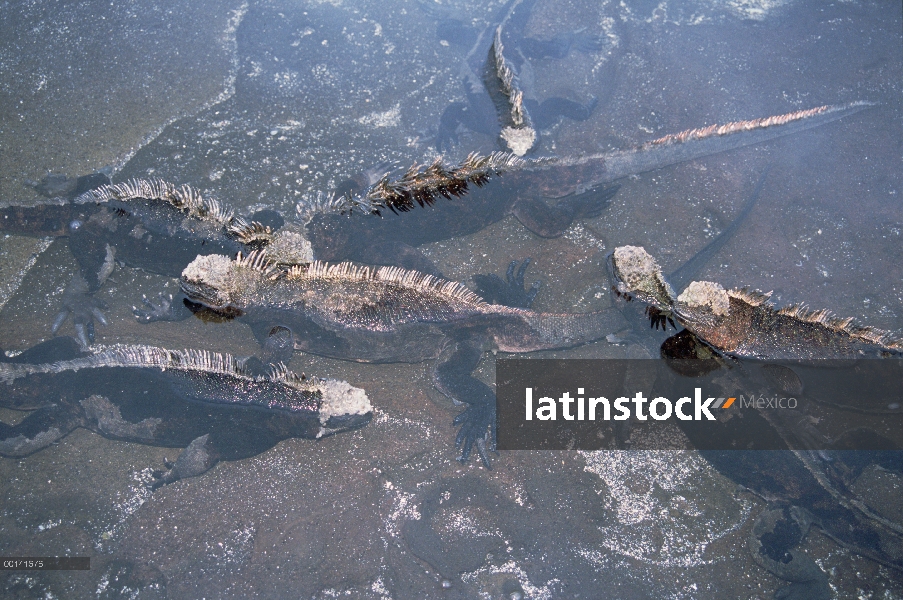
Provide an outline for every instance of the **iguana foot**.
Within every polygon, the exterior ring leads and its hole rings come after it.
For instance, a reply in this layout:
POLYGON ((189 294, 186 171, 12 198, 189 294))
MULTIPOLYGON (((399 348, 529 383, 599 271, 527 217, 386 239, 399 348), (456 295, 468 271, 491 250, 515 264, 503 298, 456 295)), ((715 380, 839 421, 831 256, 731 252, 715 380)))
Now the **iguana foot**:
POLYGON ((210 433, 195 439, 180 454, 174 463, 164 463, 168 470, 164 472, 158 471, 153 472, 154 481, 148 484, 150 488, 154 490, 164 485, 186 478, 198 476, 204 473, 214 466, 219 460, 219 453, 210 439, 210 433))
POLYGON ((648 317, 650 321, 650 329, 657 329, 661 328, 662 331, 667 331, 668 325, 669 323, 673 329, 677 330, 678 328, 671 313, 653 306, 649 306, 645 309, 645 313, 648 317))
POLYGON ((455 344, 453 351, 441 358, 435 368, 433 378, 437 389, 455 402, 467 404, 467 408, 454 418, 453 426, 461 426, 455 440, 455 447, 461 449, 460 462, 467 462, 475 445, 486 469, 492 468, 488 453, 496 450, 496 400, 494 392, 484 383, 474 378, 471 373, 478 363, 482 355, 482 347, 474 340, 461 340, 455 344))
POLYGON ((107 325, 107 321, 101 309, 107 309, 106 303, 90 295, 88 284, 82 275, 77 273, 73 277, 65 289, 62 297, 63 307, 54 320, 51 329, 52 334, 56 334, 68 317, 72 315, 76 336, 82 346, 86 347, 93 343, 95 335, 94 324, 95 319, 103 325, 107 325))
POLYGON ((477 452, 486 468, 491 470, 491 462, 487 451, 496 452, 496 409, 494 401, 491 405, 479 404, 472 404, 455 418, 453 422, 454 426, 461 426, 455 441, 455 448, 461 448, 461 455, 457 460, 462 463, 466 463, 474 446, 476 446, 477 452))
POLYGON ((541 281, 534 281, 529 289, 525 289, 524 275, 531 261, 528 256, 521 264, 515 274, 516 261, 511 262, 507 270, 505 280, 494 274, 476 275, 472 277, 478 294, 488 303, 520 308, 530 308, 541 286, 541 281))
POLYGON ((795 548, 805 536, 812 522, 812 517, 806 510, 793 506, 764 511, 753 526, 749 540, 749 549, 758 564, 778 577, 791 582, 791 585, 777 590, 774 597, 777 600, 830 600, 833 596, 827 576, 810 557, 795 548))

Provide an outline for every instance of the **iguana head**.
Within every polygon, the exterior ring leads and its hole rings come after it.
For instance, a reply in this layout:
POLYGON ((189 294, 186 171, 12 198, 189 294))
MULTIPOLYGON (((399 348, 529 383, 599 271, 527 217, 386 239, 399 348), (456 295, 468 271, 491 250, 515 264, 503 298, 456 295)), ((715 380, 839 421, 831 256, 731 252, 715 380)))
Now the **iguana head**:
POLYGON ((191 301, 201 304, 217 312, 228 314, 241 313, 242 309, 247 303, 247 299, 253 296, 261 281, 265 280, 272 268, 261 250, 250 254, 246 257, 238 256, 234 261, 223 255, 200 255, 183 270, 180 282, 182 290, 191 301))
POLYGON ((608 258, 608 268, 614 292, 619 296, 625 296, 630 300, 635 298, 656 308, 667 311, 671 310, 676 298, 674 291, 664 277, 661 269, 656 260, 641 247, 629 246, 617 247, 608 258))

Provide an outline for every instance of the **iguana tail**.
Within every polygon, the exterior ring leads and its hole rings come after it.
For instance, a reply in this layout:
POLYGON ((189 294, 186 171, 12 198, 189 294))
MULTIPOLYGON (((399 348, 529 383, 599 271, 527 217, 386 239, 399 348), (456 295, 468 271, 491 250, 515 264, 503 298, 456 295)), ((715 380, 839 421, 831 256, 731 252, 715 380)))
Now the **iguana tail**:
POLYGON ((611 181, 630 175, 654 170, 674 164, 755 144, 823 125, 869 108, 876 104, 861 101, 843 105, 829 105, 770 117, 693 129, 670 135, 648 142, 635 149, 580 158, 580 162, 587 163, 601 159, 605 165, 602 181, 611 181))
POLYGON ((504 352, 527 352, 548 349, 556 349, 573 347, 604 338, 608 335, 626 329, 628 325, 627 321, 617 309, 611 308, 596 312, 564 314, 542 313, 519 309, 512 309, 505 307, 505 311, 516 315, 517 319, 510 321, 504 326, 493 332, 498 349, 504 352))

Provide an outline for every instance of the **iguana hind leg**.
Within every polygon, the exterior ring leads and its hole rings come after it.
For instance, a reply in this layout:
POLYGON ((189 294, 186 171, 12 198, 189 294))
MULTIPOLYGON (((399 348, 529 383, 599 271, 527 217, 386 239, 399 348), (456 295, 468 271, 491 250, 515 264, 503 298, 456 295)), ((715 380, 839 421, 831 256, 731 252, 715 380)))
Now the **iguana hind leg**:
POLYGON ((461 427, 454 443, 461 448, 460 462, 467 462, 474 444, 487 470, 492 467, 487 451, 495 451, 496 435, 496 401, 495 394, 489 386, 473 377, 472 372, 476 367, 483 353, 481 345, 474 340, 462 339, 456 342, 452 350, 438 360, 433 374, 434 384, 439 391, 454 401, 467 404, 467 408, 454 419, 453 424, 461 427))
POLYGON ((103 325, 107 325, 107 321, 103 311, 108 308, 105 303, 91 294, 88 283, 80 273, 76 273, 64 291, 62 300, 63 307, 56 317, 51 328, 53 335, 57 333, 67 318, 71 315, 76 337, 83 347, 87 347, 94 342, 94 319, 103 325))
POLYGON ((773 597, 783 600, 830 600, 833 596, 827 576, 810 557, 796 548, 808 532, 812 519, 808 512, 797 507, 785 507, 764 511, 753 526, 749 540, 749 548, 755 561, 761 566, 782 579, 791 582, 789 586, 779 589, 773 597))
POLYGON ((156 489, 162 486, 182 479, 199 476, 213 467, 219 460, 220 454, 210 437, 210 434, 205 434, 192 441, 180 454, 175 462, 167 465, 168 470, 164 472, 154 472, 154 481, 148 486, 152 489, 156 489))

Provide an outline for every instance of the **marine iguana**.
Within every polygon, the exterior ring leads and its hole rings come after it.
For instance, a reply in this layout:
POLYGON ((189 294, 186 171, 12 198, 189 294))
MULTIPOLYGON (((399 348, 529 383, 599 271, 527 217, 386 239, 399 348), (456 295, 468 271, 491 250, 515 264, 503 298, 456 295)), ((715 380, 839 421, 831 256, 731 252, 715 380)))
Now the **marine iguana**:
POLYGON ((395 267, 372 268, 345 263, 333 265, 319 262, 282 269, 270 263, 261 251, 234 260, 220 255, 200 256, 184 269, 180 283, 189 300, 217 313, 246 321, 258 339, 263 341, 274 326, 288 328, 295 336, 295 349, 340 359, 379 363, 436 360, 433 376, 436 387, 445 395, 469 406, 453 422, 461 427, 455 443, 463 448, 460 460, 466 461, 474 444, 487 468, 490 463, 487 451, 494 448, 495 396, 490 387, 471 376, 485 350, 491 348, 509 353, 571 347, 599 339, 626 326, 622 315, 614 309, 582 314, 550 314, 486 303, 463 285, 395 267))
POLYGON ((71 313, 78 338, 84 345, 93 340, 93 319, 106 323, 101 310, 106 307, 92 296, 114 270, 114 261, 171 277, 177 277, 186 264, 199 254, 216 253, 235 253, 265 246, 270 256, 278 262, 294 263, 310 259, 309 244, 290 227, 279 228, 283 222, 282 217, 273 211, 260 211, 247 219, 235 215, 233 210, 216 200, 207 198, 188 185, 177 186, 157 179, 102 185, 73 197, 58 197, 30 206, 0 206, 0 230, 29 234, 67 236, 72 253, 79 265, 79 270, 67 287, 63 297, 63 309, 54 322, 52 332, 56 332, 71 313))
MULTIPOLYGON (((870 431, 855 429, 830 439, 816 429, 820 420, 773 409, 718 425, 728 431, 740 427, 745 434, 731 439, 748 439, 751 427, 773 428, 786 451, 731 451, 701 450, 701 454, 720 472, 776 505, 763 512, 750 533, 749 546, 756 563, 792 584, 776 593, 776 599, 820 600, 832 597, 827 577, 809 556, 795 549, 813 523, 842 546, 894 568, 903 571, 903 523, 877 513, 854 491, 854 483, 870 466, 903 474, 903 444, 870 431), (815 436, 824 447, 804 450, 815 436), (855 439, 861 435, 869 436, 868 447, 855 439), (877 445, 886 450, 863 450, 877 445)), ((794 395, 817 393, 798 377, 809 364, 798 361, 820 359, 903 358, 903 341, 889 332, 853 324, 852 320, 832 318, 827 311, 811 311, 799 306, 777 309, 767 302, 768 295, 746 290, 726 290, 712 282, 691 282, 678 297, 655 261, 643 248, 627 246, 616 249, 608 258, 614 294, 623 300, 637 299, 649 304, 651 322, 664 326, 667 318, 687 328, 662 344, 662 355, 674 358, 714 357, 719 355, 746 361, 786 361, 797 370, 771 362, 765 364, 765 373, 781 370, 781 378, 773 381, 779 388, 791 381, 794 395)), ((870 398, 858 398, 847 406, 826 399, 829 405, 856 412, 873 412, 891 418, 903 417, 898 410, 873 406, 870 398)), ((704 447, 716 432, 709 426, 680 423, 691 442, 704 447)), ((741 377, 745 369, 732 369, 733 377, 741 377)), ((829 361, 824 368, 838 369, 837 361, 829 361)), ((745 389, 743 383, 734 383, 730 389, 745 389)), ((848 422, 842 415, 834 420, 848 422)))
POLYGON ((371 408, 365 392, 342 381, 297 375, 279 365, 263 370, 227 354, 198 350, 177 351, 148 346, 118 345, 86 352, 70 337, 58 337, 32 348, 11 359, 0 357, 0 407, 34 411, 14 427, 0 422, 0 456, 25 457, 59 440, 80 426, 108 438, 158 446, 185 448, 169 472, 158 477, 155 486, 202 474, 220 459, 235 460, 254 456, 290 437, 318 438, 365 425, 371 419, 371 408))
POLYGON ((582 122, 590 117, 598 102, 594 97, 585 105, 561 97, 552 97, 540 102, 520 88, 519 79, 529 79, 529 59, 553 58, 564 59, 573 48, 586 53, 601 49, 600 38, 577 31, 556 36, 551 40, 538 40, 524 35, 535 0, 511 0, 505 4, 481 32, 476 32, 451 15, 442 15, 433 5, 421 3, 422 9, 440 19, 437 31, 441 38, 462 46, 472 42, 463 60, 459 76, 463 82, 466 102, 452 102, 441 114, 435 147, 441 152, 448 150, 457 142, 457 131, 460 125, 472 131, 496 137, 507 150, 521 157, 534 148, 538 138, 537 129, 548 129, 563 117, 582 122))
POLYGON ((605 186, 627 176, 761 142, 816 127, 867 108, 871 104, 858 102, 842 106, 826 106, 765 118, 711 126, 665 136, 632 149, 574 158, 548 158, 526 159, 503 153, 481 156, 472 154, 459 165, 449 166, 438 160, 425 167, 414 166, 395 179, 385 176, 367 189, 330 200, 324 210, 299 210, 315 259, 334 262, 345 260, 402 267, 438 275, 438 269, 415 247, 432 242, 473 233, 511 214, 531 231, 542 237, 559 237, 574 220, 598 215, 618 188, 605 186), (431 205, 440 197, 450 198, 469 194, 465 201, 441 202, 412 220, 388 213, 383 219, 350 218, 339 213, 370 213, 403 212, 418 206, 431 205), (558 200, 551 206, 545 200, 558 200))
POLYGON ((614 291, 620 296, 638 299, 652 307, 652 318, 661 321, 663 314, 675 320, 718 352, 736 357, 769 360, 833 359, 871 357, 903 357, 903 340, 890 332, 854 324, 852 319, 836 319, 826 310, 813 311, 801 306, 790 306, 778 309, 768 302, 769 294, 743 289, 726 290, 716 282, 694 281, 678 296, 663 275, 657 262, 642 247, 624 246, 615 249, 608 261, 614 291))

